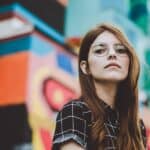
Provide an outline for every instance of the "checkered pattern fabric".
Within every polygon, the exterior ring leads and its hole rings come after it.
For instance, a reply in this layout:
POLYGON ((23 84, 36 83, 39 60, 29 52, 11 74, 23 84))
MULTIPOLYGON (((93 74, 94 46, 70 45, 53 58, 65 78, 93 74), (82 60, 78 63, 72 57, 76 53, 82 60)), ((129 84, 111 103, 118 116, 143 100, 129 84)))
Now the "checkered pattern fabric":
MULTIPOLYGON (((59 150, 59 146, 64 143, 70 140, 73 140, 86 150, 90 150, 93 149, 92 146, 90 138, 90 131, 92 124, 92 113, 87 106, 87 105, 84 101, 78 100, 73 100, 64 106, 62 110, 58 113, 56 120, 56 127, 53 140, 53 146, 52 150, 59 150)), ((107 114, 105 122, 104 121, 104 126, 106 130, 105 141, 105 150, 117 150, 116 145, 117 135, 119 131, 119 115, 117 111, 111 109, 106 103, 102 102, 100 103, 105 107, 106 113, 107 114)), ((143 139, 145 143, 146 141, 145 128, 143 122, 141 122, 141 127, 143 135, 143 139)))

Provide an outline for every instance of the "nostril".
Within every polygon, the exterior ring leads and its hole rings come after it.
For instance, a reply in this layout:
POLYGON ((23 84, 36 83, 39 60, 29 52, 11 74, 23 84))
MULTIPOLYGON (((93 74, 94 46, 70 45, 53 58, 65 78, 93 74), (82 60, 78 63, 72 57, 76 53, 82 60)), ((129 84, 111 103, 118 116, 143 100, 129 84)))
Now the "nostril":
POLYGON ((116 57, 116 55, 115 54, 111 54, 111 55, 108 56, 110 57, 116 57))
POLYGON ((109 58, 116 58, 116 55, 109 55, 109 58))

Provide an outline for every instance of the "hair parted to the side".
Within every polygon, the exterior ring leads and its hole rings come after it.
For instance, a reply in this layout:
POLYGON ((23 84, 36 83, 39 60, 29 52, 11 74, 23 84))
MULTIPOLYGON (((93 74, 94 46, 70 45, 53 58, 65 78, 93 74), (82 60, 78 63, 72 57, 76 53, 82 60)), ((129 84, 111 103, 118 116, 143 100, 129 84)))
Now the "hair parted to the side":
POLYGON ((111 25, 107 24, 102 24, 91 30, 86 34, 81 43, 79 55, 79 78, 81 89, 81 93, 84 98, 84 99, 93 113, 93 122, 91 136, 93 144, 97 147, 97 150, 99 149, 103 149, 104 145, 104 138, 105 134, 104 123, 105 112, 103 107, 99 104, 99 99, 97 95, 91 75, 85 74, 81 71, 80 64, 82 60, 86 60, 88 64, 88 56, 91 45, 98 35, 105 31, 108 31, 114 34, 120 41, 123 45, 125 45, 129 52, 130 63, 129 68, 128 75, 126 79, 120 83, 118 89, 115 102, 115 106, 119 112, 120 120, 120 128, 119 133, 118 140, 116 144, 119 150, 144 150, 144 146, 142 140, 142 135, 141 135, 139 118, 138 109, 138 81, 140 69, 139 61, 135 51, 134 49, 128 41, 127 39, 119 29, 111 25))

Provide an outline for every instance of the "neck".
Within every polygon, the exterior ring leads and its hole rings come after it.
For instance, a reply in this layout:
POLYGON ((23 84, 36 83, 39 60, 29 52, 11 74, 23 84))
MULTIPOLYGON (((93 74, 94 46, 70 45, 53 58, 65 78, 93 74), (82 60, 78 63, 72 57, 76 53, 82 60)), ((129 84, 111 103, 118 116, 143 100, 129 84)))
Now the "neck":
POLYGON ((118 84, 109 82, 99 83, 95 82, 96 93, 100 99, 101 99, 112 108, 114 108, 115 98, 117 90, 117 85, 118 84))

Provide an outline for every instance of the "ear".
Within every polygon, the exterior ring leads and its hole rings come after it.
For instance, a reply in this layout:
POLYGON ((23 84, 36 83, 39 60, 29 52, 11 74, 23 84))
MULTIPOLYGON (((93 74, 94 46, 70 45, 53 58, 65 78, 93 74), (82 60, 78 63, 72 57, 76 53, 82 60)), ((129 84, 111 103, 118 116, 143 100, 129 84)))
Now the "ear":
POLYGON ((87 61, 83 60, 80 62, 80 68, 83 73, 87 75, 89 74, 89 72, 88 69, 89 71, 87 61))

